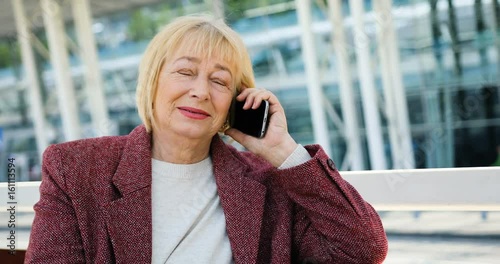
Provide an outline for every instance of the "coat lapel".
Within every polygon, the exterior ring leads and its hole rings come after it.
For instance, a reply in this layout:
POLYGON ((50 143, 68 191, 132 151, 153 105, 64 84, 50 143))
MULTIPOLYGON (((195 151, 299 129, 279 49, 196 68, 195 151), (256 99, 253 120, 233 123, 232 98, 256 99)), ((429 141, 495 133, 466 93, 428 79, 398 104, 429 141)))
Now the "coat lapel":
POLYGON ((218 136, 215 136, 212 142, 211 149, 215 176, 218 189, 218 193, 225 216, 226 220, 226 228, 230 242, 235 263, 256 263, 258 255, 261 227, 265 200, 266 188, 259 182, 245 176, 247 172, 248 166, 237 158, 222 141, 218 136))
POLYGON ((139 126, 130 133, 126 144, 124 148, 122 157, 113 178, 113 183, 120 195, 119 198, 108 203, 104 207, 107 228, 112 244, 115 258, 117 263, 144 263, 151 262, 152 227, 151 198, 151 145, 150 134, 146 132, 144 126, 139 126))
MULTIPOLYGON (((120 195, 118 199, 111 201, 103 206, 107 229, 113 248, 115 258, 117 263, 151 263, 152 246, 151 177, 151 138, 142 125, 132 131, 129 135, 119 164, 113 179, 113 183, 120 195)), ((217 134, 213 139, 211 147, 211 152, 218 192, 225 216, 226 222, 226 228, 230 242, 235 263, 257 263, 261 227, 266 193, 266 187, 254 179, 246 177, 248 166, 237 158, 217 134)))

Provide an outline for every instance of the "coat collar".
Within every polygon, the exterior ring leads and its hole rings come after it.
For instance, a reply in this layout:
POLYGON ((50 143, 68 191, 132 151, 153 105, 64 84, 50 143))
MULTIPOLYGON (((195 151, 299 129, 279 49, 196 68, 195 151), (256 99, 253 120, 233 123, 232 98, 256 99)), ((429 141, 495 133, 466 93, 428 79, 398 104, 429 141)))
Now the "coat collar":
MULTIPOLYGON (((108 230, 117 262, 129 262, 133 260, 138 263, 151 261, 152 229, 151 196, 151 135, 147 133, 145 127, 141 125, 134 129, 128 136, 120 162, 113 178, 113 183, 121 195, 121 197, 105 206, 108 230), (137 254, 141 251, 145 254, 137 254)), ((248 166, 237 152, 226 145, 219 136, 215 135, 212 141, 210 151, 213 162, 213 168, 221 204, 225 215, 227 232, 231 245, 233 257, 236 263, 253 263, 257 262, 261 226, 265 200, 266 188, 260 183, 247 176, 248 166)))
POLYGON ((151 134, 147 132, 144 126, 140 125, 133 130, 128 136, 123 150, 121 159, 113 178, 113 182, 122 196, 151 185, 151 134))
POLYGON ((107 204, 104 208, 106 221, 107 231, 113 247, 113 251, 116 263, 150 263, 152 251, 152 236, 151 187, 151 135, 146 131, 145 127, 142 125, 135 128, 128 136, 117 168, 112 180, 113 184, 116 188, 119 198, 107 204))
POLYGON ((236 157, 241 157, 234 149, 232 150, 216 135, 212 141, 211 148, 211 153, 213 162, 215 178, 222 207, 225 215, 227 232, 231 245, 232 252, 235 263, 256 263, 258 254, 261 226, 264 208, 266 190, 265 186, 247 176, 248 165, 236 157))

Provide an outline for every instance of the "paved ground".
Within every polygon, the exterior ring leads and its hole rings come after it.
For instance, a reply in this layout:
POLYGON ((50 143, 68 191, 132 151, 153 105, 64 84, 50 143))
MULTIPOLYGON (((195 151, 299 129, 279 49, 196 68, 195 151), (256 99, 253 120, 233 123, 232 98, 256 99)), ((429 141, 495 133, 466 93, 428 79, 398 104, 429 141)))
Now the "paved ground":
MULTIPOLYGON (((419 214, 412 212, 380 212, 389 240, 389 252, 385 263, 394 264, 456 264, 460 263, 481 264, 500 264, 500 212, 489 212, 484 220, 480 212, 423 212, 419 214)), ((33 217, 32 213, 16 213, 17 235, 16 247, 21 248, 26 248, 29 236, 30 227, 33 217)), ((7 228, 8 214, 0 212, 0 248, 5 248, 7 242, 6 238, 9 230, 7 228)))
POLYGON ((445 236, 480 237, 491 237, 500 239, 500 212, 489 212, 484 215, 480 212, 423 212, 419 213, 413 212, 378 212, 381 216, 385 229, 388 234, 396 234, 445 236))
POLYGON ((448 237, 444 238, 432 237, 428 238, 416 237, 396 237, 389 235, 389 251, 387 259, 384 263, 391 264, 454 264, 462 263, 479 264, 496 264, 500 263, 500 240, 482 239, 477 238, 472 239, 448 237))
POLYGON ((479 212, 423 212, 419 213, 411 212, 381 212, 381 217, 389 239, 389 252, 385 263, 402 264, 432 264, 436 263, 449 264, 467 263, 474 264, 500 264, 500 212, 490 212, 484 215, 479 212))

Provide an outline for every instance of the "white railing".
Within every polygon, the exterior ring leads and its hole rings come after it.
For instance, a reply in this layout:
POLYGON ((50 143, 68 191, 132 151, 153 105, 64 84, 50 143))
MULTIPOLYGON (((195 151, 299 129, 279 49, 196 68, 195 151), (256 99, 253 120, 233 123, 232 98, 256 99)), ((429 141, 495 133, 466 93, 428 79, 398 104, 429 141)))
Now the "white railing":
POLYGON ((475 168, 416 169, 405 170, 342 172, 343 177, 353 185, 367 201, 371 203, 377 211, 500 211, 500 167, 477 167, 475 168))
MULTIPOLYGON (((354 186, 366 200, 372 204, 377 211, 500 211, 500 167, 479 167, 473 168, 422 169, 406 170, 396 170, 341 172, 342 176, 354 186)), ((40 182, 16 182, 15 189, 16 212, 31 212, 33 206, 39 199, 39 188, 40 182)), ((6 212, 10 201, 8 194, 8 183, 4 182, 0 184, 0 213, 6 212)))
MULTIPOLYGON (((500 211, 500 167, 490 167, 486 168, 421 169, 413 170, 360 171, 352 172, 341 172, 344 178, 352 184, 361 194, 370 203, 379 211, 482 211, 482 215, 487 211, 500 211)), ((16 232, 16 249, 21 250, 27 249, 30 232, 26 227, 30 227, 34 217, 33 206, 39 199, 39 190, 40 182, 16 182, 15 187, 15 200, 9 200, 9 183, 2 182, 0 186, 0 219, 4 226, 0 228, 0 235, 8 235, 7 223, 11 212, 6 210, 15 203, 16 232)), ((395 228, 390 217, 386 219, 382 217, 385 226, 390 230, 395 228)), ((0 250, 8 250, 7 244, 1 243, 0 250)), ((497 225, 488 229, 497 234, 497 225)), ((417 222, 412 222, 413 230, 417 222)), ((430 225, 426 221, 424 225, 430 225)), ((11 182, 10 187, 14 186, 11 182)))

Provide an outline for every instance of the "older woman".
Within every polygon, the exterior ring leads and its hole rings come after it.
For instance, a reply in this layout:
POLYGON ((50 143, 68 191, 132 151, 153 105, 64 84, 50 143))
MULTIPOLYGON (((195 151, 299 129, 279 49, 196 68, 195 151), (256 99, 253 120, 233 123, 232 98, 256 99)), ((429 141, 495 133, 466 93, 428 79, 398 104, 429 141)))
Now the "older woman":
POLYGON ((299 146, 288 133, 284 110, 275 95, 264 89, 256 89, 249 56, 240 37, 223 22, 200 16, 189 16, 177 19, 157 34, 148 47, 141 62, 137 90, 138 110, 143 122, 128 135, 81 140, 51 146, 45 151, 40 201, 34 207, 36 213, 27 254, 27 263, 377 263, 384 261, 387 250, 386 236, 377 213, 339 174, 333 162, 318 145, 299 146), (232 128, 227 130, 228 113, 232 100, 245 101, 244 109, 256 108, 266 99, 270 105, 270 122, 265 138, 254 138, 232 128), (222 131, 246 147, 249 152, 240 152, 223 142, 218 133, 222 131))

